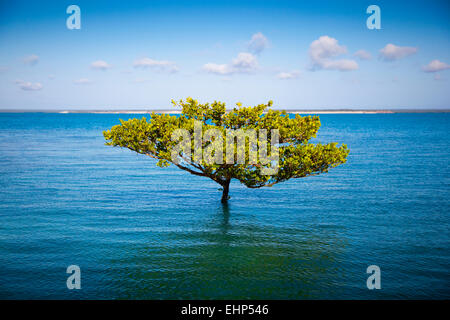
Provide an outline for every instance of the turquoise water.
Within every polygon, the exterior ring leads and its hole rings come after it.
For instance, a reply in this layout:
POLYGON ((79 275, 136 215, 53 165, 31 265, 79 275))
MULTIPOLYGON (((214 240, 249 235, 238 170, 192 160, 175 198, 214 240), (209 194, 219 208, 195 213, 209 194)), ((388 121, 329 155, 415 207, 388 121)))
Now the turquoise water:
POLYGON ((197 177, 171 167, 163 169, 156 167, 153 159, 125 150, 104 146, 102 131, 134 115, 58 114, 0 114, 0 298, 16 299, 27 298, 177 299, 242 298, 274 299, 359 298, 369 299, 450 298, 450 165, 450 114, 321 115, 322 126, 317 140, 345 142, 351 150, 347 163, 324 175, 291 181, 269 188, 253 190, 234 182, 231 186, 229 206, 222 206, 217 184, 208 179, 197 177), (381 290, 368 290, 366 269, 370 264, 381 267, 381 290), (66 268, 74 264, 81 267, 81 290, 68 290, 66 268))

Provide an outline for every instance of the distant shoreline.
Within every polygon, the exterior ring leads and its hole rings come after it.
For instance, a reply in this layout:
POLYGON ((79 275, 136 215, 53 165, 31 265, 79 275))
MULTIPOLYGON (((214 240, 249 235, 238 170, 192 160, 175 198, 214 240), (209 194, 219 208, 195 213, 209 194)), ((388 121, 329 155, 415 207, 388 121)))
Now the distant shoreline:
MULTIPOLYGON (((390 109, 382 110, 354 109, 290 109, 285 109, 287 113, 296 114, 383 114, 406 113, 450 113, 450 109, 390 109)), ((156 109, 154 110, 28 110, 0 110, 0 113, 48 113, 71 114, 144 114, 149 114, 153 112, 157 113, 174 114, 180 114, 181 110, 156 109)), ((278 110, 277 108, 272 110, 278 110)))

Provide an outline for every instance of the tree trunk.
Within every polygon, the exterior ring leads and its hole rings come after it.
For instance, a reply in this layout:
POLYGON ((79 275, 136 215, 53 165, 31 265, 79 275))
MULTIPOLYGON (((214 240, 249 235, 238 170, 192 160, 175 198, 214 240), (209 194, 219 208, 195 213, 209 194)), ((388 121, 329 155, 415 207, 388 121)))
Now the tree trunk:
POLYGON ((225 182, 222 186, 223 188, 223 192, 221 200, 222 203, 227 203, 229 196, 228 197, 229 192, 229 188, 230 182, 231 179, 230 179, 226 181, 225 182))

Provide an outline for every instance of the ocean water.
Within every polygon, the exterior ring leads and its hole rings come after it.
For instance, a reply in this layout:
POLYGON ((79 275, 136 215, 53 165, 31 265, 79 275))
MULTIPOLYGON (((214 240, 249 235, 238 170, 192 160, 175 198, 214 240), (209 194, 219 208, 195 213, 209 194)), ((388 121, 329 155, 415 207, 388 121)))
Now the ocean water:
POLYGON ((3 114, 0 119, 0 298, 6 299, 306 299, 450 299, 450 294, 450 114, 369 114, 321 115, 322 126, 316 141, 346 143, 351 151, 347 163, 323 175, 290 181, 273 187, 254 190, 233 182, 230 191, 231 199, 226 207, 221 205, 218 185, 208 179, 194 176, 173 167, 163 169, 155 166, 155 161, 127 150, 105 146, 102 131, 118 123, 119 118, 143 117, 139 115, 96 114, 3 114), (68 290, 66 267, 77 264, 81 269, 81 290, 68 290), (367 290, 368 265, 378 265, 381 270, 381 290, 367 290))

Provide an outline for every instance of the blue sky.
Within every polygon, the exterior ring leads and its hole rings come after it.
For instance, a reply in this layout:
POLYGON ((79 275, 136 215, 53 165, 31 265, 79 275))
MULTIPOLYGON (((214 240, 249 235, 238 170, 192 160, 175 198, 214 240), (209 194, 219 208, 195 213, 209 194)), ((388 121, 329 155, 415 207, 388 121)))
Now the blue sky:
POLYGON ((349 108, 377 109, 382 108, 450 108, 450 5, 447 1, 193 1, 0 1, 0 109, 118 109, 171 108, 170 101, 191 96, 202 101, 222 100, 231 107, 238 101, 248 106, 273 99, 275 108, 308 108, 312 109, 349 108), (66 26, 66 8, 73 3, 81 8, 81 30, 69 30, 66 26), (366 8, 373 3, 381 8, 381 30, 368 30, 366 8))

